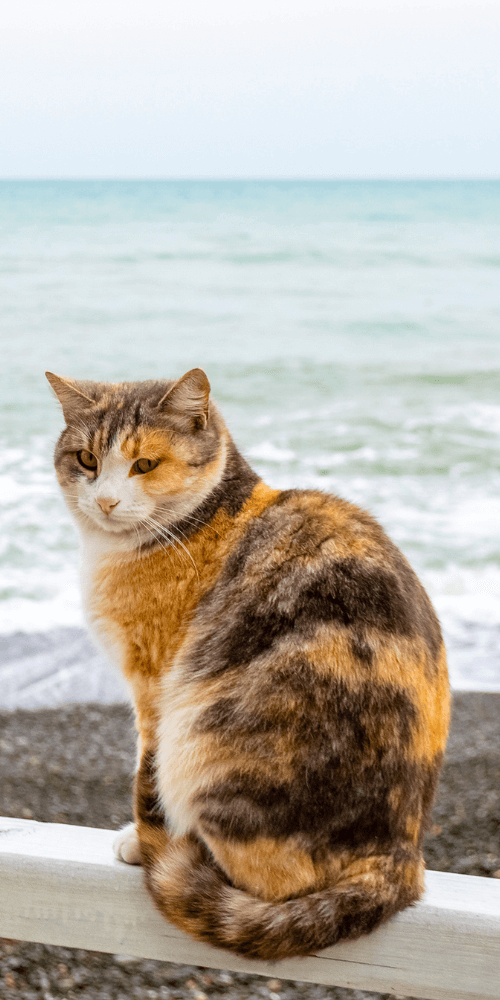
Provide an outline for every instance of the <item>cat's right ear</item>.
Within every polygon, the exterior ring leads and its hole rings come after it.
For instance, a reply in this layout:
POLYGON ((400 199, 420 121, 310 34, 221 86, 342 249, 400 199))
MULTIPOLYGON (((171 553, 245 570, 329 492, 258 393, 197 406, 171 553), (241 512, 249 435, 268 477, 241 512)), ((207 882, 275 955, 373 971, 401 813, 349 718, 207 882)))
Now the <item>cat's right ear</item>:
POLYGON ((66 421, 70 420, 77 410, 81 411, 82 407, 86 407, 95 401, 82 391, 77 381, 70 379, 61 377, 47 371, 45 374, 57 398, 61 404, 63 410, 63 414, 66 421))

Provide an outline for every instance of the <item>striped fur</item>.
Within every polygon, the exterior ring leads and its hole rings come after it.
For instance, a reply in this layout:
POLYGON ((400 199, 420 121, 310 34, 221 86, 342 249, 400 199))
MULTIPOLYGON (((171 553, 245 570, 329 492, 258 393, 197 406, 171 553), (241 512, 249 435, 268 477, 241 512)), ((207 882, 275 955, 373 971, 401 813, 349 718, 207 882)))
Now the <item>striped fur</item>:
POLYGON ((54 457, 59 481, 81 532, 84 556, 84 595, 90 626, 123 670, 134 699, 139 740, 134 827, 119 834, 116 850, 123 860, 142 863, 153 900, 164 916, 197 938, 250 957, 271 960, 307 954, 368 932, 419 897, 423 886, 422 838, 429 819, 447 736, 449 700, 446 660, 439 624, 428 597, 404 557, 371 516, 346 501, 314 491, 276 491, 261 482, 237 450, 210 395, 207 377, 197 368, 177 381, 116 384, 81 382, 49 376, 67 420, 54 457))

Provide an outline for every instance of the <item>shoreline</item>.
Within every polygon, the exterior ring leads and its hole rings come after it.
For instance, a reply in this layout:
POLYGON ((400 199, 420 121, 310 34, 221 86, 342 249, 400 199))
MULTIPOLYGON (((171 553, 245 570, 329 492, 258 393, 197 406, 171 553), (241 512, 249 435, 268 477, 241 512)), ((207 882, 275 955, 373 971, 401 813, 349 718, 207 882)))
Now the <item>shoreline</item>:
MULTIPOLYGON (((59 626, 43 631, 24 632, 20 631, 0 634, 0 711, 26 709, 37 711, 45 708, 62 707, 68 704, 95 702, 101 704, 122 704, 129 701, 129 693, 120 672, 96 646, 87 630, 78 626, 59 626)), ((479 678, 473 678, 465 685, 457 651, 449 651, 450 674, 459 682, 452 688, 453 694, 470 693, 500 694, 500 670, 490 656, 485 659, 481 647, 481 636, 477 636, 476 641, 479 678)))

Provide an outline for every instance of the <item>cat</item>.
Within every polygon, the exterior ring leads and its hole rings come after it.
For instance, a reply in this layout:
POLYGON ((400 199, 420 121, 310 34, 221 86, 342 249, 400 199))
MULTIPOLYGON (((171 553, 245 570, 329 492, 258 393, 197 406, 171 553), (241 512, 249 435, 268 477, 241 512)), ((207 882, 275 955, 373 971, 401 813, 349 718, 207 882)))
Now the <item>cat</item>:
POLYGON ((208 378, 199 368, 176 380, 106 383, 47 376, 60 402, 66 423, 55 450, 56 475, 81 536, 83 601, 91 629, 124 672, 135 706, 139 753, 134 792, 134 822, 116 836, 115 851, 120 860, 143 865, 147 887, 161 914, 196 938, 251 958, 269 960, 309 954, 366 933, 418 899, 424 889, 423 843, 449 728, 449 691, 444 644, 433 607, 409 564, 373 517, 345 500, 316 490, 277 490, 265 485, 238 451, 211 396, 208 378))

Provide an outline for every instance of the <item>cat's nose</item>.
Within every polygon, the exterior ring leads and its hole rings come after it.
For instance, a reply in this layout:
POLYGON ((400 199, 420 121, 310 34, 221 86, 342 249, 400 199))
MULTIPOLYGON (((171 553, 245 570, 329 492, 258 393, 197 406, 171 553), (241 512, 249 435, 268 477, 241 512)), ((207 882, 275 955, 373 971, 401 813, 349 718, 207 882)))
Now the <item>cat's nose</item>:
POLYGON ((112 509, 118 505, 120 501, 111 498, 101 497, 97 497, 96 501, 102 512, 109 516, 112 509))

